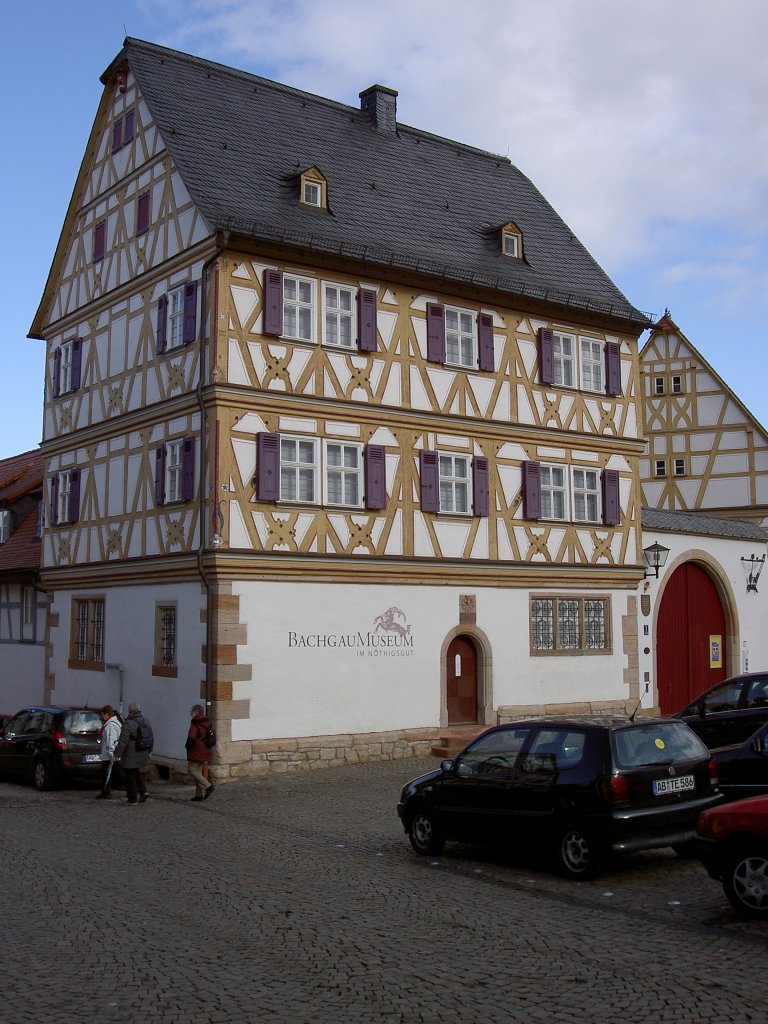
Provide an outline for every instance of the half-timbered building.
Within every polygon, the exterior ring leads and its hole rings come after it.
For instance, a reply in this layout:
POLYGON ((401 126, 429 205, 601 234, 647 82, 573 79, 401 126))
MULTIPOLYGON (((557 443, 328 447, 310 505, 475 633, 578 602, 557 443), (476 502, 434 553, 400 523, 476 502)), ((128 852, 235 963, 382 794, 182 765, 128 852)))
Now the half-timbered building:
POLYGON ((47 599, 40 582, 41 536, 44 463, 40 451, 30 451, 0 461, 0 713, 10 714, 25 703, 42 700, 43 692, 47 599))
POLYGON ((244 774, 421 752, 445 729, 484 724, 533 709, 623 708, 639 698, 637 590, 642 578, 639 463, 644 449, 637 340, 649 321, 624 297, 526 177, 507 159, 406 126, 397 120, 395 90, 374 84, 354 108, 133 38, 102 75, 103 93, 31 336, 46 340, 44 581, 51 595, 46 694, 57 701, 138 699, 155 724, 158 761, 182 759, 188 706, 204 697, 218 723, 220 774, 244 774))

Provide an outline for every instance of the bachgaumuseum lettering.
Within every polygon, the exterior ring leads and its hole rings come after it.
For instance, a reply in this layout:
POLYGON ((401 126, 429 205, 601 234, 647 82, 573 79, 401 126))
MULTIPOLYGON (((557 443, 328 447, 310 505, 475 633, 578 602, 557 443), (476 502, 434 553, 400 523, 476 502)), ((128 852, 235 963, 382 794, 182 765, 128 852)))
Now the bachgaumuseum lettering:
POLYGON ((348 634, 301 634, 289 630, 288 637, 288 648, 322 648, 384 649, 413 648, 413 636, 394 633, 359 632, 348 634))

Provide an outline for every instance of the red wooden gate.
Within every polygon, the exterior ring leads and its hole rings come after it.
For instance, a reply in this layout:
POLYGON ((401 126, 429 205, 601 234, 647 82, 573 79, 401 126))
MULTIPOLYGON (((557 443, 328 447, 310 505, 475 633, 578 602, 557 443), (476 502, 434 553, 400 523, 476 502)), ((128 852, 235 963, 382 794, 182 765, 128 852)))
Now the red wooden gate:
POLYGON ((707 572, 694 563, 686 563, 674 571, 664 591, 657 621, 656 652, 656 676, 661 714, 673 714, 682 709, 703 690, 726 678, 725 615, 717 589, 707 572), (720 637, 720 667, 711 667, 711 647, 715 637, 720 637))
POLYGON ((477 653, 474 645, 468 637, 458 636, 453 639, 449 645, 447 653, 447 710, 448 724, 478 723, 477 669, 477 653))

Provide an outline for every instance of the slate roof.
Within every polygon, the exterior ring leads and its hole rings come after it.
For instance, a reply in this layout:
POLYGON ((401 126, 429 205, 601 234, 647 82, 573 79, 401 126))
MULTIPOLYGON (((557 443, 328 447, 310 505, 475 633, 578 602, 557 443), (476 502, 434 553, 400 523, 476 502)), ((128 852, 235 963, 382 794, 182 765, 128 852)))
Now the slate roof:
POLYGON ((631 305, 524 174, 507 159, 400 124, 394 130, 377 127, 371 115, 355 108, 145 41, 127 37, 123 49, 101 78, 108 83, 126 59, 186 187, 212 230, 224 229, 256 239, 276 241, 303 249, 423 273, 441 281, 468 283, 567 307, 590 310, 642 329, 650 320, 631 305), (298 203, 298 174, 315 165, 328 181, 329 210, 314 209, 298 203), (512 220, 523 232, 525 260, 500 256, 500 227, 512 220))
POLYGON ((768 543, 768 532, 751 522, 688 511, 659 509, 645 507, 641 509, 642 529, 681 533, 696 534, 768 543))

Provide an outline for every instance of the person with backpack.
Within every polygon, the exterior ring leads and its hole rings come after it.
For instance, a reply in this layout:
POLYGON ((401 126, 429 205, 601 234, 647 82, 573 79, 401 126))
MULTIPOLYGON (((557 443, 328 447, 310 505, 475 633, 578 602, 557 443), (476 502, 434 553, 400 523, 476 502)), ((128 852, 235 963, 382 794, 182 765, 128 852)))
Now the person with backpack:
POLYGON ((124 721, 114 754, 115 760, 119 761, 125 777, 127 799, 129 804, 143 803, 148 799, 149 793, 141 776, 141 771, 147 767, 154 740, 151 725, 142 714, 139 703, 130 703, 128 709, 128 714, 124 721))
POLYGON ((192 717, 185 746, 187 751, 188 771, 195 783, 196 789, 192 801, 201 801, 210 797, 215 787, 213 780, 204 776, 204 769, 212 759, 216 739, 213 726, 202 705, 196 704, 192 708, 190 713, 192 717))

